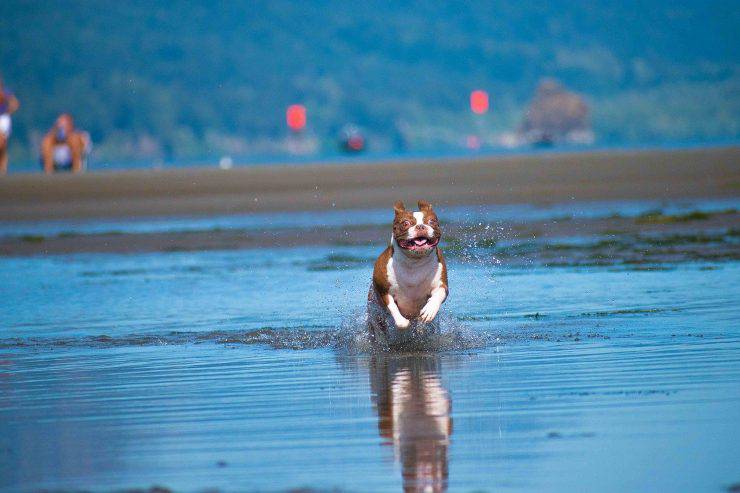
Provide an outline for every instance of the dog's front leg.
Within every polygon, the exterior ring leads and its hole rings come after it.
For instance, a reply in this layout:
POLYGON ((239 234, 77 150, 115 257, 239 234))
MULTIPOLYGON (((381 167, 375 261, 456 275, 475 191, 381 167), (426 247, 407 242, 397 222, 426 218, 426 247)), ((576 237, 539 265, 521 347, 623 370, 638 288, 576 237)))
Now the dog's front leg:
POLYGON ((400 329, 405 329, 409 327, 410 321, 401 314, 399 309, 393 298, 390 294, 387 294, 382 297, 383 301, 391 314, 394 320, 396 327, 400 329))
POLYGON ((429 323, 433 321, 437 315, 442 303, 446 300, 447 290, 443 287, 438 287, 433 290, 430 297, 420 312, 419 319, 424 323, 429 323))

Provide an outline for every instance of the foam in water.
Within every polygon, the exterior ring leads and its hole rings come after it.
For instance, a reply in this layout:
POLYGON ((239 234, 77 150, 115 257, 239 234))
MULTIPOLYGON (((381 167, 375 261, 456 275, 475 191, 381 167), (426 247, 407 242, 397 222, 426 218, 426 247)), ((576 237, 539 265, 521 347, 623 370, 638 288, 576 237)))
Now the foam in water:
POLYGON ((431 352, 456 351, 486 347, 497 341, 493 334, 474 331, 446 313, 440 313, 438 321, 439 329, 434 332, 413 332, 412 336, 401 344, 391 346, 373 341, 368 330, 367 313, 363 311, 357 311, 344 317, 337 332, 334 347, 352 353, 391 352, 431 352))

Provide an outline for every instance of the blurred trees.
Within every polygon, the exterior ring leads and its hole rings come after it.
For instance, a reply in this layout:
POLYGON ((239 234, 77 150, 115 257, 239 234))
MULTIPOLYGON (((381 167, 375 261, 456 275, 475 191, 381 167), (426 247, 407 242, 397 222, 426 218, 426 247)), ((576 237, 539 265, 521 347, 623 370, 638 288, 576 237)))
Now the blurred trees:
POLYGON ((70 111, 93 136, 98 156, 107 159, 191 159, 274 151, 285 136, 284 108, 301 101, 308 109, 309 131, 333 149, 336 131, 349 121, 365 127, 372 147, 424 149, 462 145, 460 139, 474 128, 491 133, 514 129, 521 121, 525 107, 542 76, 553 76, 589 99, 597 139, 605 143, 732 139, 740 136, 740 47, 735 36, 740 17, 732 2, 676 0, 617 2, 602 0, 419 2, 339 1, 294 2, 282 0, 216 2, 175 0, 164 1, 6 0, 0 3, 0 71, 23 105, 15 120, 14 157, 33 160, 35 142, 59 112, 70 111), (485 88, 491 95, 491 112, 476 121, 466 108, 470 89, 485 88))

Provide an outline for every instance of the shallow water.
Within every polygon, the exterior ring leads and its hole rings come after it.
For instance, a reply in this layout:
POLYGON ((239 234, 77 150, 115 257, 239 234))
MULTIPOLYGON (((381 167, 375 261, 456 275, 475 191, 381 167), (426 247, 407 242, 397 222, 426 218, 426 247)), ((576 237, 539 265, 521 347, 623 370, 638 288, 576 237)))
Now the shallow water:
POLYGON ((372 259, 381 247, 339 247, 335 246, 251 251, 0 258, 0 490, 77 489, 107 490, 162 485, 178 490, 274 491, 305 486, 360 491, 533 491, 720 491, 739 481, 737 433, 740 420, 740 265, 736 260, 712 261, 689 259, 640 270, 610 266, 499 265, 493 255, 450 255, 451 297, 445 305, 441 336, 414 354, 373 353, 366 342, 362 316, 372 259))

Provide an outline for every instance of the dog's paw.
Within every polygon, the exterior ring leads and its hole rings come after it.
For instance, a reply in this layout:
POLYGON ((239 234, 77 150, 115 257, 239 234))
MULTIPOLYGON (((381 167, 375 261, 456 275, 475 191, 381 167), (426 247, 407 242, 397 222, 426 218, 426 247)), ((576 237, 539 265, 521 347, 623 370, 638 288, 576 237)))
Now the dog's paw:
POLYGON ((433 303, 427 303, 422 309, 420 313, 419 318, 423 323, 428 323, 432 322, 435 318, 438 312, 439 308, 440 307, 433 303))
POLYGON ((410 320, 407 319, 402 316, 394 320, 395 324, 398 329, 407 329, 410 325, 410 320))

